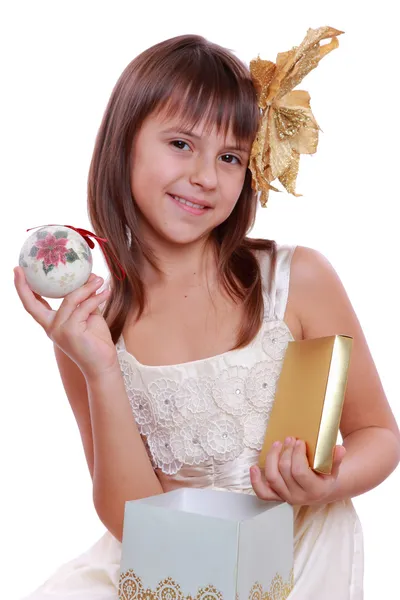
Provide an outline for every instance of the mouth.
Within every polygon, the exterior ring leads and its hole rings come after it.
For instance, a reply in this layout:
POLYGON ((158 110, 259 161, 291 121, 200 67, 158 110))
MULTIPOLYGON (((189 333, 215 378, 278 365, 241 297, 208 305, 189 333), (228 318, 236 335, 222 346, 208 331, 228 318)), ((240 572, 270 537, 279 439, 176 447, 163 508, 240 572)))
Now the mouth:
POLYGON ((200 215, 206 213, 212 207, 205 203, 200 203, 200 201, 196 202, 173 194, 168 194, 173 201, 179 206, 183 209, 193 214, 200 215))

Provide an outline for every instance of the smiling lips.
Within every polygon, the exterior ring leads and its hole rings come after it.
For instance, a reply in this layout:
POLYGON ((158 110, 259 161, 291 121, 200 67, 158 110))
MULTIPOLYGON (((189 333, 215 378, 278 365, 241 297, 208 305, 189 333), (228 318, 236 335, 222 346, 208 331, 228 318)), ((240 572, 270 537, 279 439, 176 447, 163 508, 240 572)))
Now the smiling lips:
POLYGON ((175 195, 169 194, 173 201, 183 209, 193 214, 198 215, 204 214, 206 211, 212 207, 206 203, 195 202, 191 200, 184 198, 175 195))

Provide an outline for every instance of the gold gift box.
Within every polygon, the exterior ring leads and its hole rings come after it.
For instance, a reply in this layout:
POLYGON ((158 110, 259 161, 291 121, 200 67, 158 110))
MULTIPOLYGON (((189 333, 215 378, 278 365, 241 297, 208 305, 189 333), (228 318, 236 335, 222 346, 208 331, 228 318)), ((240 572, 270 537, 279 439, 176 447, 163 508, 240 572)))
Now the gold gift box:
POLYGON ((266 455, 275 441, 283 442, 286 437, 291 436, 305 441, 308 461, 311 468, 319 473, 330 474, 332 469, 333 451, 337 441, 346 387, 353 339, 347 336, 337 335, 314 339, 289 342, 286 352, 276 391, 275 399, 269 420, 262 450, 259 459, 260 468, 264 468, 266 455))

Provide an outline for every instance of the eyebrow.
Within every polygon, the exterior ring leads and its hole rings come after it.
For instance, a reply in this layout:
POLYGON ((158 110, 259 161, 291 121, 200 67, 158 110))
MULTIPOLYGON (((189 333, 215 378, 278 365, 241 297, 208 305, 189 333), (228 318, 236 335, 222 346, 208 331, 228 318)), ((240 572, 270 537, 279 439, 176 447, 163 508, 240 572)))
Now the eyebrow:
MULTIPOLYGON (((168 134, 174 133, 180 135, 189 136, 199 141, 202 137, 189 130, 171 127, 167 129, 163 130, 163 133, 168 134)), ((238 143, 232 146, 227 146, 227 150, 233 150, 245 152, 250 152, 250 146, 243 146, 238 143)))

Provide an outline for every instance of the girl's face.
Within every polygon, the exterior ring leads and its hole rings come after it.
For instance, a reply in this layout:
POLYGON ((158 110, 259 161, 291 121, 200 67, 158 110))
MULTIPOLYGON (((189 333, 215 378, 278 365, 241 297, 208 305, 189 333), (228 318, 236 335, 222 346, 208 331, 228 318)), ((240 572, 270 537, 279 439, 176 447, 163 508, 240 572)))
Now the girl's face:
POLYGON ((141 226, 146 239, 151 245, 160 241, 172 244, 189 244, 207 236, 216 227, 227 219, 232 211, 240 195, 243 185, 249 158, 250 144, 238 147, 235 139, 231 133, 217 132, 216 128, 209 130, 201 123, 191 130, 183 130, 178 118, 168 118, 160 113, 148 117, 144 122, 136 138, 133 148, 131 170, 131 191, 141 215, 141 226))

